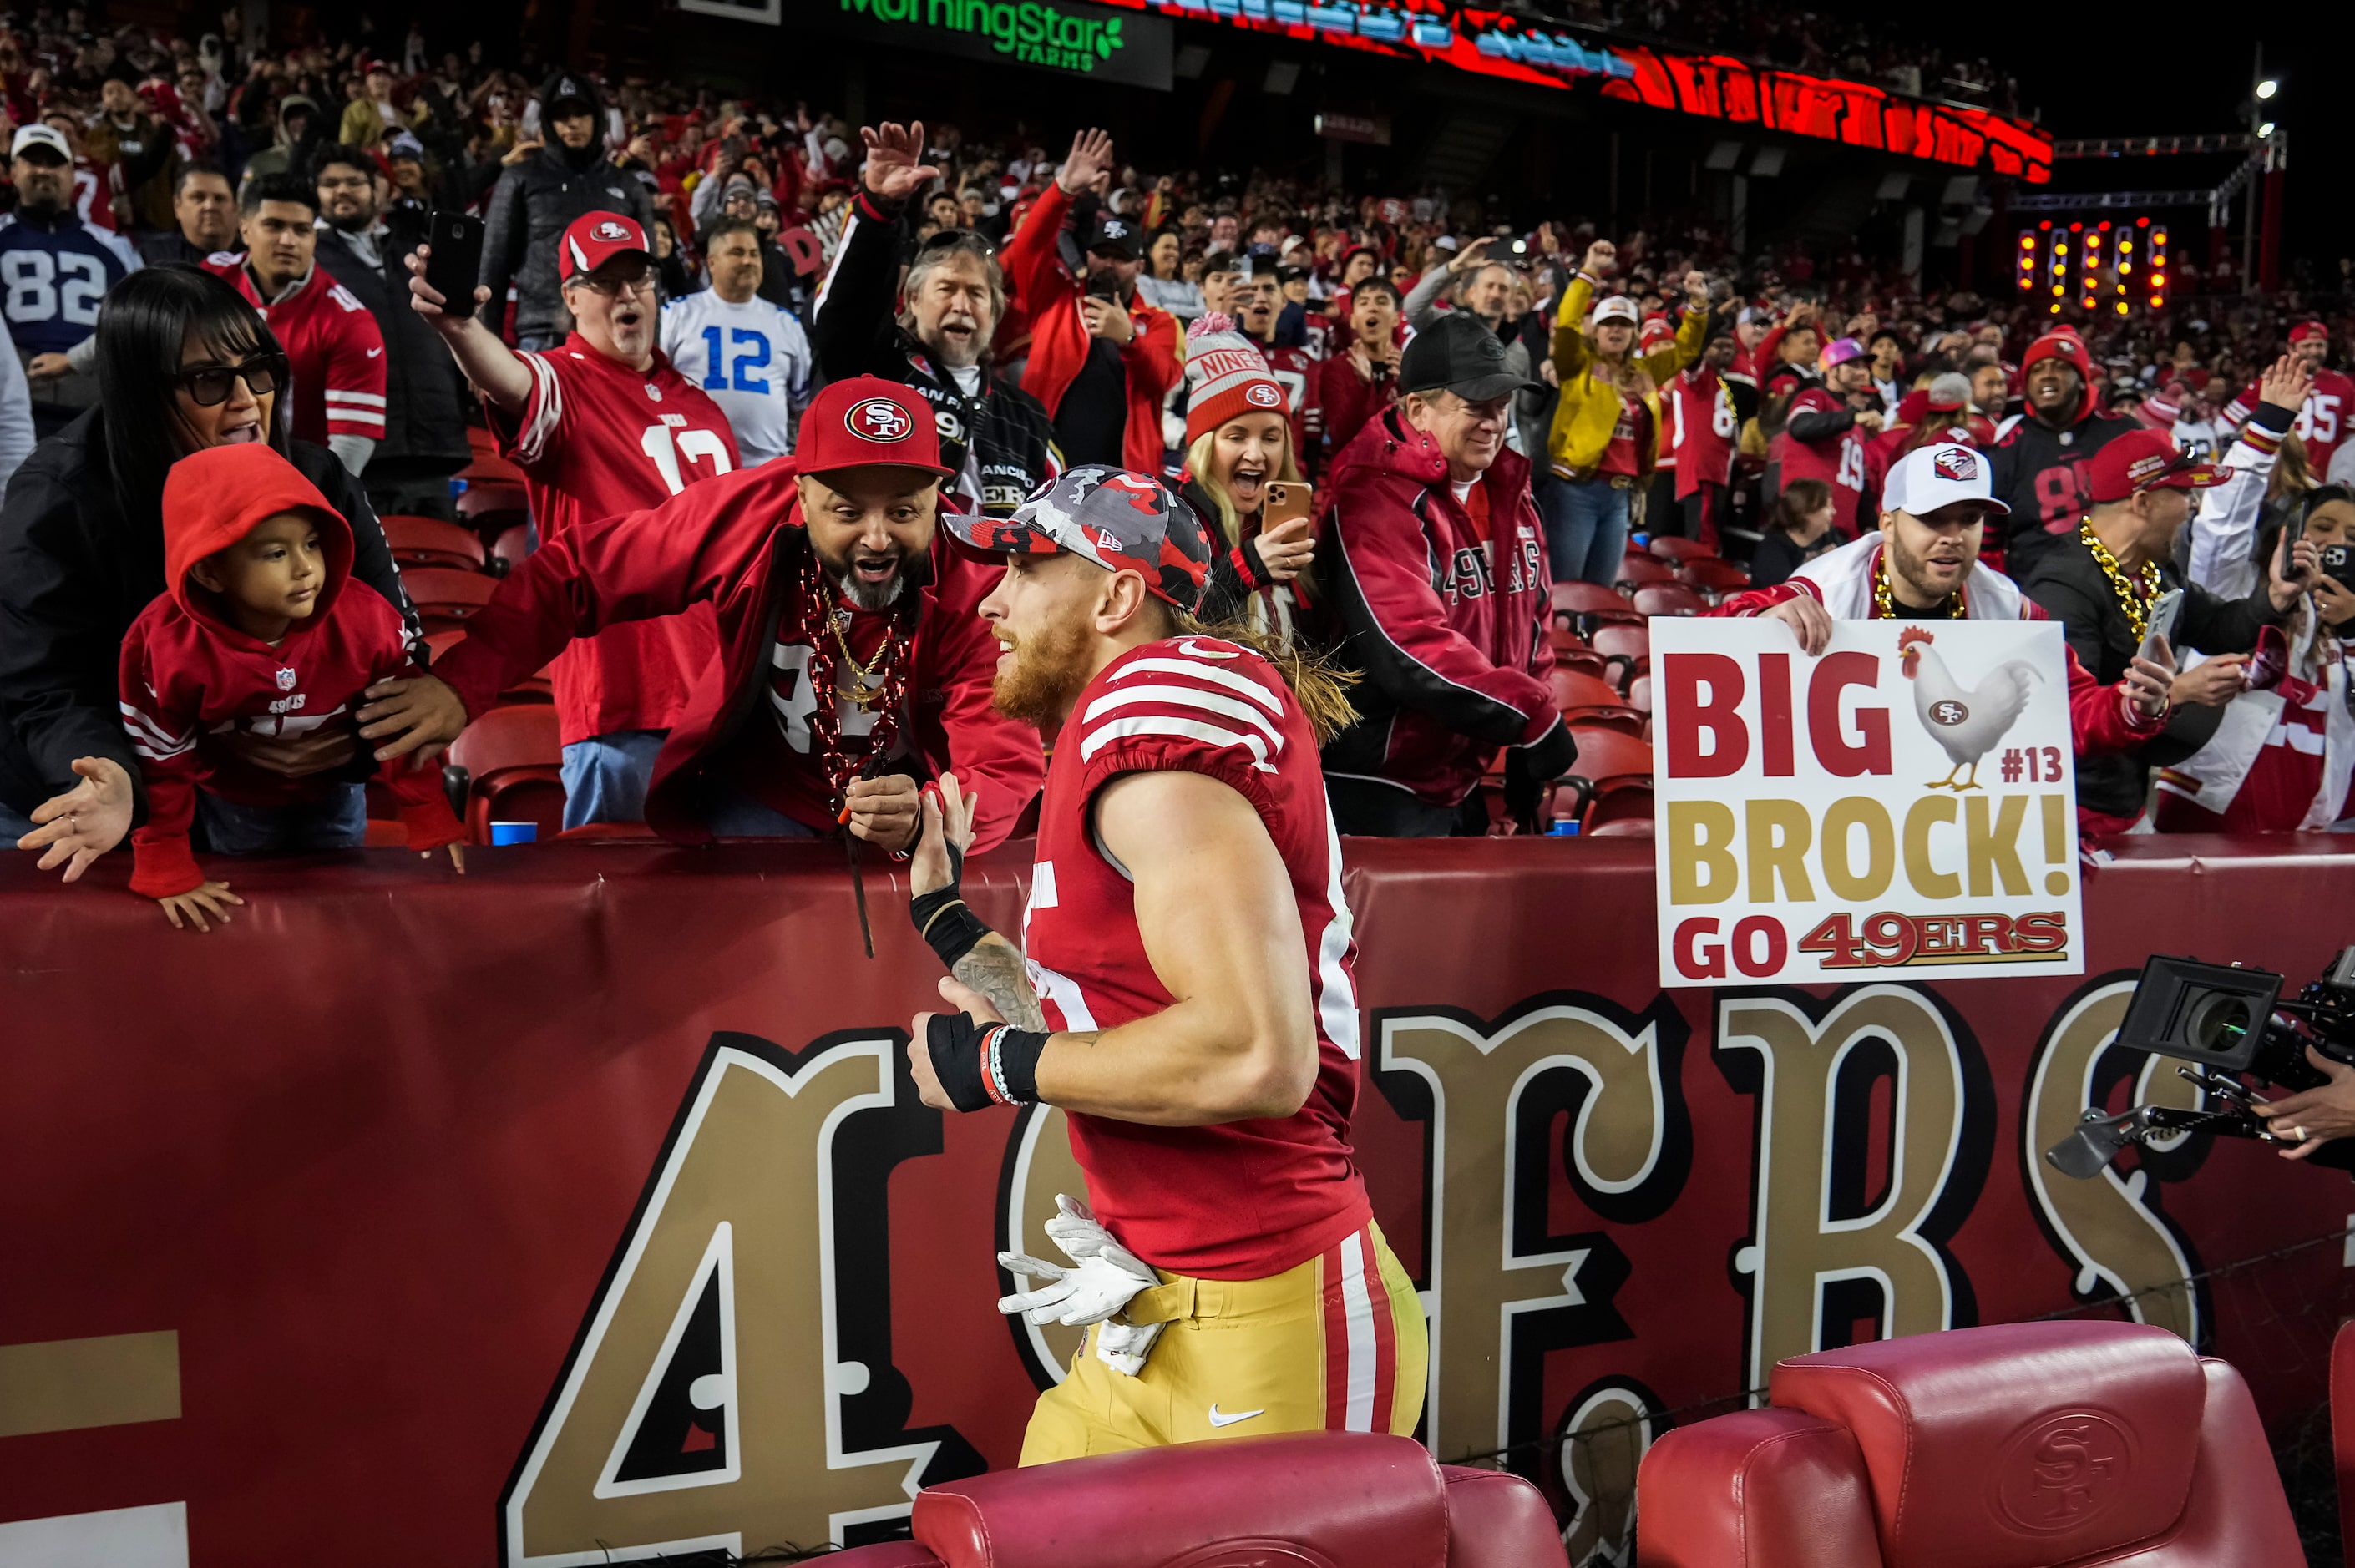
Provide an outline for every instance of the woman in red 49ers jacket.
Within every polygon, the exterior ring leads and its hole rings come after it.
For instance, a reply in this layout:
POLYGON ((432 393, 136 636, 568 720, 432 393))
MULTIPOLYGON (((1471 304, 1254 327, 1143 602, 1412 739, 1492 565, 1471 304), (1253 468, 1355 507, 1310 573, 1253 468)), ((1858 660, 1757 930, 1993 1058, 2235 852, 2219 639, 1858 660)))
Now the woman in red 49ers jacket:
POLYGON ((1503 446, 1512 395, 1526 383, 1505 368, 1504 345, 1466 312, 1443 315, 1407 346, 1400 371, 1401 403, 1369 421, 1334 461, 1322 501, 1326 540, 1319 568, 1337 622, 1330 629, 1337 662, 1363 675, 1351 694, 1359 719, 1324 748, 1328 796, 1340 832, 1392 836, 1435 836, 1487 831, 1474 790, 1499 747, 1508 747, 1507 796, 1516 816, 1532 823, 1540 786, 1568 770, 1577 750, 1552 701, 1548 677, 1553 659, 1547 637, 1551 595, 1542 525, 1530 495, 1529 461, 1503 446))
POLYGON ((914 388, 867 376, 832 383, 804 415, 795 456, 698 482, 658 507, 578 525, 544 542, 467 623, 467 635, 422 680, 379 683, 359 717, 381 760, 453 736, 465 720, 574 639, 709 601, 715 609, 721 651, 696 680, 654 766, 646 822, 673 842, 831 833, 839 821, 880 849, 907 853, 921 828, 916 782, 954 768, 968 792, 982 779, 976 849, 1004 841, 1042 785, 1045 766, 1035 729, 995 712, 991 694, 998 647, 976 609, 998 574, 954 553, 935 531, 941 464, 931 409, 914 388))

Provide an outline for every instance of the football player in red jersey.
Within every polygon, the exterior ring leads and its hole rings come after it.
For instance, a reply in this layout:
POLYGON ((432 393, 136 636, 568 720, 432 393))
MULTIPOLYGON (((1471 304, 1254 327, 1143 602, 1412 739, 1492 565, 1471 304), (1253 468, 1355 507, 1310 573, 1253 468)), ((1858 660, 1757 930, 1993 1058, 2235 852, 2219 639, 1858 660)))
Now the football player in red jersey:
POLYGON ((349 473, 360 474, 385 430, 387 369, 382 332, 366 306, 315 263, 317 192, 309 178, 289 175, 250 181, 240 206, 240 234, 247 254, 203 265, 230 281, 269 323, 289 358, 292 430, 294 438, 330 447, 349 473))
MULTIPOLYGON (((651 245, 634 218, 601 210, 577 218, 559 239, 563 300, 576 324, 564 342, 549 350, 518 354, 500 341, 480 317, 489 291, 477 287, 475 315, 453 316, 423 276, 431 247, 420 247, 410 259, 412 305, 439 330, 484 402, 504 452, 524 470, 531 513, 546 542, 590 521, 656 507, 691 484, 737 469, 740 455, 727 417, 694 380, 679 374, 658 348, 659 312, 651 245)), ((719 652, 710 609, 698 604, 683 614, 615 626, 565 650, 554 665, 568 830, 589 822, 641 821, 653 770, 665 737, 687 712, 692 684, 719 652)))
POLYGON ((1423 1404, 1428 1333, 1413 1287, 1376 1226, 1348 1137, 1360 1073, 1351 925, 1317 755, 1321 730, 1348 717, 1347 703, 1331 675, 1203 630, 1197 621, 1213 544, 1200 518, 1155 479, 1105 467, 1069 472, 1007 519, 943 518, 963 545, 1011 557, 980 610, 1003 645, 994 690, 1001 712, 1060 727, 1042 808, 1021 952, 981 925, 956 895, 962 802, 951 779, 932 800, 911 878, 911 916, 954 974, 941 989, 963 1011, 913 1019, 909 1059, 926 1104, 965 1111, 1033 1102, 1063 1107, 1093 1210, 1067 1199, 1049 1229, 1076 1266, 1002 1254, 1004 1266, 1046 1282, 1000 1308, 1092 1329, 1068 1377, 1040 1399, 1026 1434, 1022 1463, 1224 1436, 1305 1430, 1413 1431, 1423 1404))

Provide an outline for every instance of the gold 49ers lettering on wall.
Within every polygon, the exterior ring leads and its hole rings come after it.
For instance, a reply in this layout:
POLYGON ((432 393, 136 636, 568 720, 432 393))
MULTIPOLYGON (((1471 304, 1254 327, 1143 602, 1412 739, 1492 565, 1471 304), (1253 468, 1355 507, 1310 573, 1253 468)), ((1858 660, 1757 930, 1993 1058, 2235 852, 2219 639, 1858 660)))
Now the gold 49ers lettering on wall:
POLYGON ((890 1035, 823 1037, 797 1056, 747 1035, 715 1035, 502 1504, 502 1558, 512 1568, 556 1568, 716 1548, 744 1553, 781 1543, 845 1542, 903 1519, 920 1485, 983 1469, 979 1457, 952 1431, 883 1431, 864 1401, 891 1404, 889 1312, 844 1309, 847 1301, 889 1301, 884 1201, 890 1167, 907 1156, 939 1152, 937 1117, 916 1104, 898 1041, 890 1035))

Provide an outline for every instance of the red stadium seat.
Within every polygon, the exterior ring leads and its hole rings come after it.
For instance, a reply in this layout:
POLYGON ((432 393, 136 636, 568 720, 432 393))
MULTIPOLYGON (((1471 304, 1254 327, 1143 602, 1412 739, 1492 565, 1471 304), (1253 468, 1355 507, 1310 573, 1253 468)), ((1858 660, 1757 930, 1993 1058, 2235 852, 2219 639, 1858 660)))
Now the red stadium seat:
POLYGON ((496 538, 509 528, 528 520, 527 493, 519 482, 486 482, 472 484, 457 498, 455 509, 462 524, 488 538, 496 538))
POLYGON ((1553 583, 1551 590, 1551 611, 1556 622, 1565 621, 1586 628, 1614 620, 1633 624, 1642 620, 1625 598, 1608 587, 1580 581, 1553 583))
POLYGON ((1605 677, 1608 667, 1604 657, 1573 630, 1558 623, 1550 626, 1548 634, 1556 666, 1599 678, 1605 677))
POLYGON ((1592 645, 1609 667, 1620 672, 1610 679, 1625 693, 1635 678, 1649 673, 1649 632, 1647 627, 1613 624, 1596 628, 1592 645))
POLYGON ((1622 730, 1632 736, 1641 734, 1644 715, 1626 704, 1618 690, 1604 680, 1557 666, 1549 676, 1554 705, 1571 725, 1597 724, 1622 730))
POLYGON ((1750 587, 1750 578, 1747 573, 1732 564, 1714 556, 1706 556, 1682 562, 1678 569, 1680 579, 1689 585, 1708 594, 1721 597, 1728 593, 1741 591, 1750 587))
POLYGON ((470 487, 485 482, 520 484, 524 479, 523 471, 512 461, 498 455, 495 448, 489 450, 476 450, 469 464, 457 476, 466 482, 470 487))
POLYGON ((1648 552, 1658 558, 1673 563, 1681 563, 1697 558, 1713 557, 1715 553, 1697 540, 1678 536, 1652 535, 1646 546, 1648 552))
POLYGON ((1440 1466, 1411 1438, 1349 1433, 1311 1433, 1157 1447, 997 1472, 940 1484, 918 1494, 911 1515, 913 1542, 863 1548, 825 1559, 841 1568, 1173 1568, 1177 1564, 1337 1564, 1350 1568, 1567 1568, 1559 1526, 1535 1486, 1501 1471, 1440 1466))
POLYGON ((474 532, 437 519, 389 513, 380 518, 393 558, 403 570, 420 566, 478 571, 484 568, 486 559, 482 539, 474 532))
POLYGON ((2110 1321, 2049 1321, 1926 1333, 1788 1359, 1772 1371, 1768 1406, 1680 1426, 1656 1440, 1642 1462, 1637 1485, 1644 1568, 2044 1568, 2060 1563, 2144 1568, 2208 1568, 2220 1564, 2294 1564, 2306 1560, 2256 1410, 2240 1374, 2158 1327, 2110 1321))
POLYGON ((560 779, 561 752, 558 722, 553 707, 544 703, 496 706, 469 726, 450 748, 450 764, 465 770, 467 779, 465 821, 468 843, 488 843, 491 821, 528 821, 538 824, 538 839, 547 842, 561 831, 565 796, 560 779))
POLYGON ((1650 788, 1654 779, 1654 759, 1649 744, 1614 726, 1603 727, 1582 719, 1571 726, 1579 754, 1568 775, 1590 780, 1597 798, 1631 787, 1650 788))
POLYGON ((1655 818, 1649 791, 1629 791, 1615 799, 1610 807, 1596 806, 1589 824, 1582 827, 1581 835, 1587 837, 1617 836, 1655 837, 1655 818))
POLYGON ((401 579, 429 632, 453 629, 487 602, 497 586, 497 579, 480 572, 428 567, 404 570, 401 579))
POLYGON ((1636 588, 1648 584, 1672 582, 1676 577, 1676 570, 1670 564, 1646 554, 1624 556, 1618 570, 1618 586, 1623 588, 1636 588))
POLYGON ((1710 607, 1707 600, 1692 588, 1679 582, 1652 584, 1637 588, 1635 597, 1635 609, 1644 616, 1664 615, 1689 616, 1702 614, 1710 607))
POLYGON ((497 534, 491 546, 492 559, 505 563, 508 570, 521 564, 529 555, 532 544, 530 527, 527 521, 514 523, 497 534))
POLYGON ((1653 695, 1652 677, 1648 673, 1637 675, 1630 683, 1626 694, 1628 705, 1647 715, 1652 712, 1653 695))

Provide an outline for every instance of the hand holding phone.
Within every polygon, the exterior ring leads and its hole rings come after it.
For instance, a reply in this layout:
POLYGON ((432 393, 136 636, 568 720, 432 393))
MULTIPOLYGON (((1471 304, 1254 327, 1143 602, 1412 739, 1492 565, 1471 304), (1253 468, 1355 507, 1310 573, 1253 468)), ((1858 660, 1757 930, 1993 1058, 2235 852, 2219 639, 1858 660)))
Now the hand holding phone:
POLYGON ((2153 601, 2146 619, 2146 631, 2137 653, 2139 658, 2153 658, 2158 646, 2163 643, 2171 647, 2176 621, 2179 613, 2183 595, 2180 589, 2169 589, 2153 601))
POLYGON ((476 310, 475 291, 481 276, 484 226, 480 220, 463 211, 453 212, 436 208, 429 216, 429 247, 423 281, 442 296, 442 313, 452 317, 472 317, 476 310))

